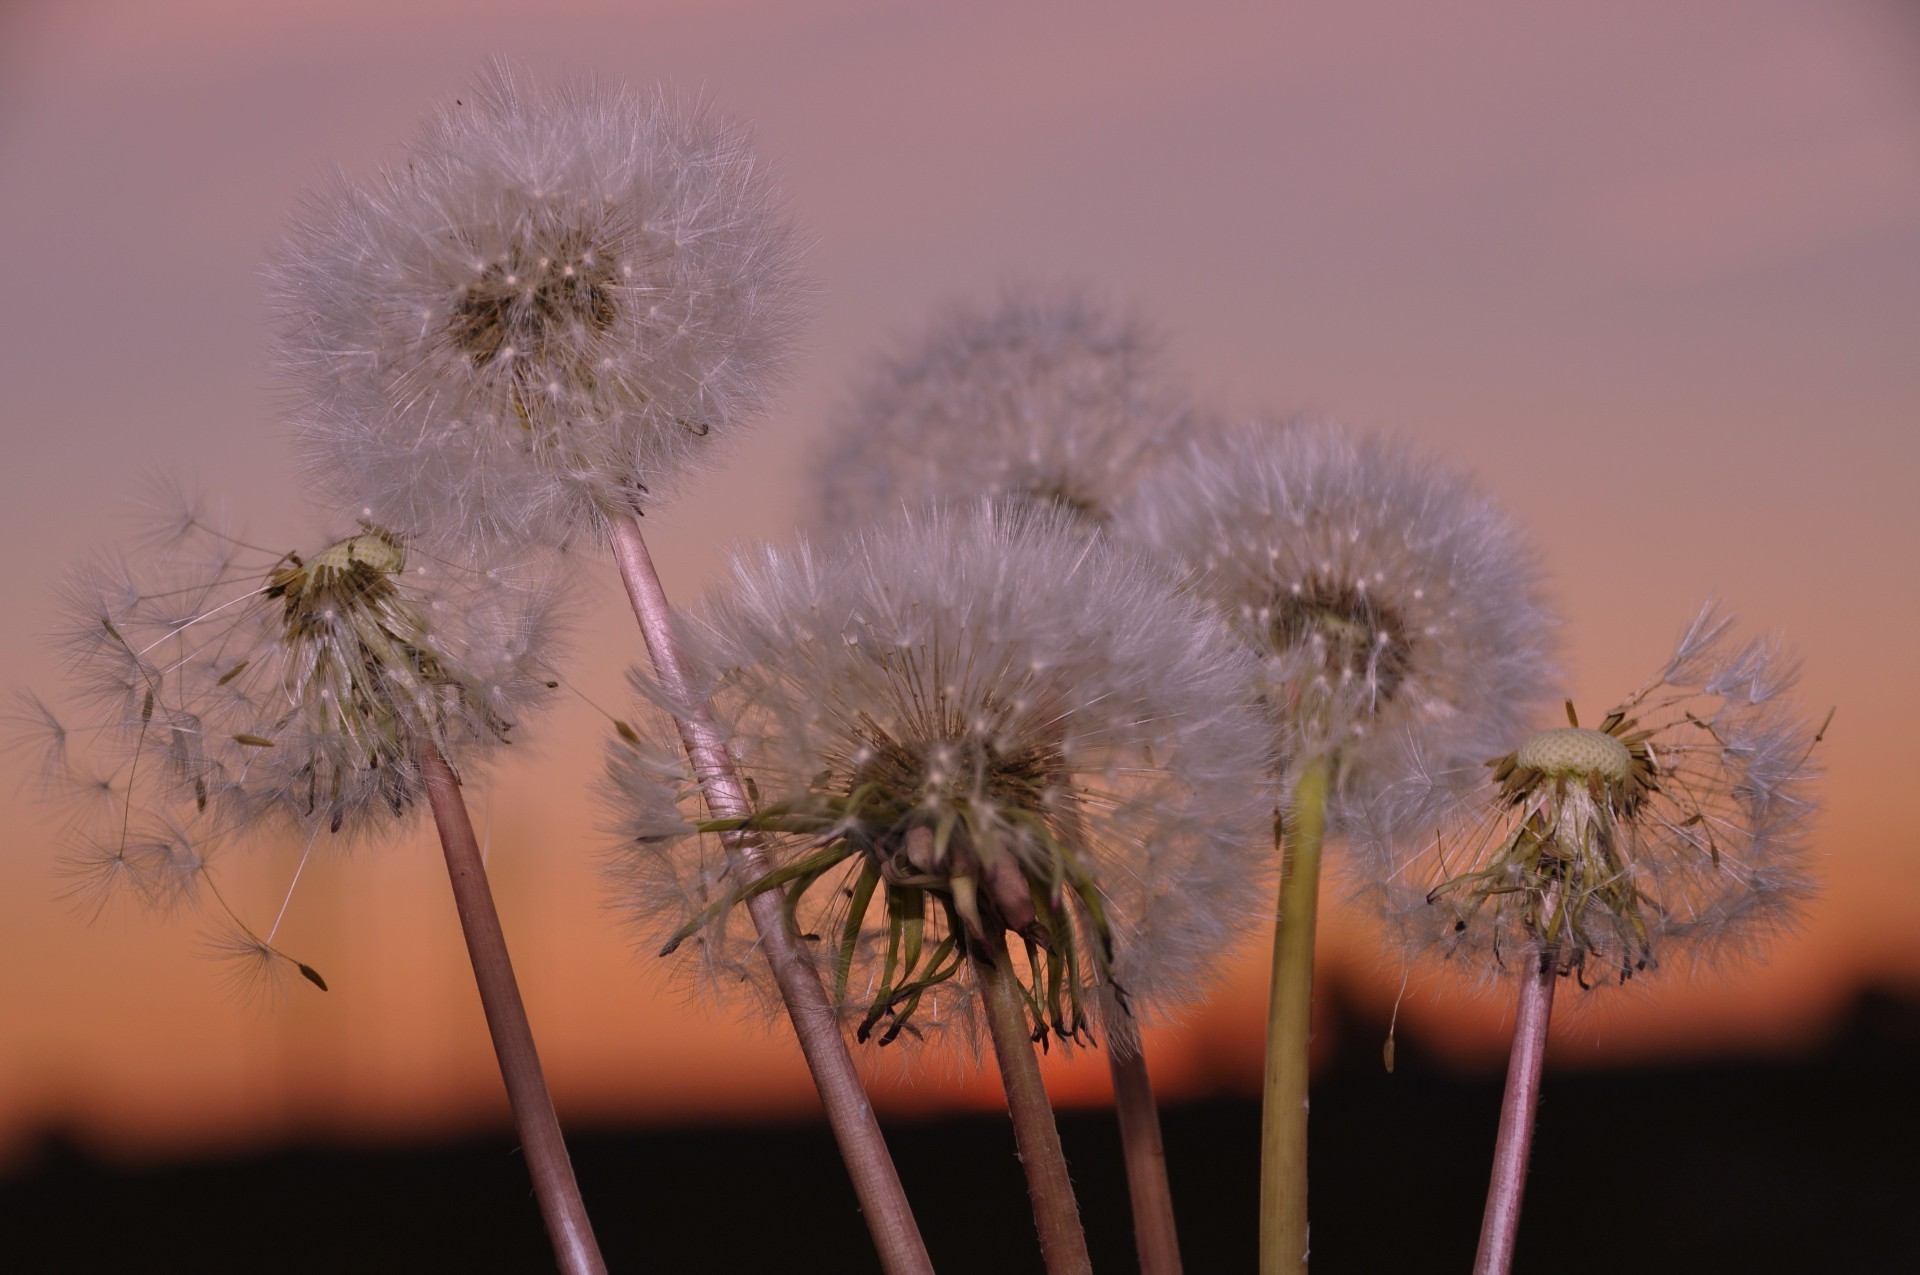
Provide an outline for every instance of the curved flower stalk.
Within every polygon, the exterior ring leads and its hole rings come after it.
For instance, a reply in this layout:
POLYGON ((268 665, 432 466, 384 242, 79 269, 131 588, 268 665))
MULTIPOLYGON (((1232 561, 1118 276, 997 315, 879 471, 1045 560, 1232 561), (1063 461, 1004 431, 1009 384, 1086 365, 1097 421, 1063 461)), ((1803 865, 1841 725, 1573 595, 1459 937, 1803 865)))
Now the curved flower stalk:
POLYGON ((1059 508, 1101 528, 1144 468, 1188 425, 1186 398, 1162 371, 1159 344, 1139 322, 1107 314, 1084 297, 1070 292, 1018 291, 990 309, 956 308, 932 325, 915 344, 873 366, 863 390, 841 414, 835 444, 819 468, 820 522, 833 533, 862 528, 903 508, 931 501, 969 502, 985 497, 1059 508))
POLYGON ((736 904, 774 894, 804 934, 856 1039, 882 1044, 986 1027, 1004 1072, 1027 1167, 1057 1181, 1030 1181, 1051 1269, 1073 1269, 1085 1250, 1029 1042, 1091 1043, 1103 988, 1125 1009, 1102 1024, 1116 1044, 1131 1046, 1132 1015, 1189 998, 1210 976, 1267 871, 1249 833, 1263 817, 1266 727, 1245 707, 1245 660, 1205 616, 1131 556, 1083 538, 1062 514, 980 505, 968 510, 930 510, 830 550, 769 548, 735 561, 733 587, 711 599, 687 640, 754 803, 742 816, 708 820, 683 807, 688 784, 630 740, 617 743, 610 773, 627 850, 621 865, 632 908, 671 950, 694 944, 700 970, 720 982, 765 988, 736 904), (751 834, 765 866, 747 873, 712 833, 751 834))
MULTIPOLYGON (((308 555, 263 550, 188 517, 178 538, 151 560, 96 569, 72 592, 69 646, 85 688, 107 717, 101 732, 125 754, 103 785, 120 811, 119 830, 97 830, 78 869, 88 890, 131 885, 150 897, 190 896, 203 882, 229 914, 187 829, 204 827, 211 842, 290 830, 313 843, 390 832, 427 799, 438 825, 474 970, 538 1197, 562 1268, 572 1273, 604 1270, 548 1095, 454 768, 477 766, 551 688, 552 596, 520 584, 512 571, 470 572, 411 553, 400 536, 370 523, 308 555)), ((323 989, 324 981, 234 919, 216 945, 265 972, 287 963, 323 989)))
POLYGON ((472 91, 432 115, 400 163, 360 187, 339 178, 309 195, 272 274, 281 354, 295 393, 294 426, 323 483, 389 526, 465 546, 605 536, 606 521, 653 502, 684 473, 709 463, 758 411, 789 360, 801 306, 796 237, 766 164, 753 153, 746 130, 702 106, 582 81, 541 92, 497 63, 472 91))
POLYGON ((1325 834, 1354 826, 1371 801, 1424 757, 1452 766, 1478 762, 1499 749, 1542 696, 1554 624, 1541 596, 1537 567, 1517 528, 1462 476, 1386 438, 1353 436, 1330 422, 1256 425, 1194 438, 1175 459, 1145 478, 1119 529, 1171 561, 1259 662, 1253 683, 1275 733, 1280 791, 1292 795, 1290 815, 1274 814, 1275 849, 1281 856, 1264 1109, 1261 1270, 1303 1270, 1307 1262, 1307 1055, 1319 868, 1325 834))
MULTIPOLYGON (((1568 704, 1569 726, 1534 732, 1474 778, 1441 772, 1424 780, 1446 798, 1446 812, 1425 822, 1389 819, 1377 835, 1355 839, 1379 883, 1372 891, 1412 956, 1440 956, 1455 970, 1480 983, 1518 974, 1522 991, 1506 1100, 1477 1271, 1506 1271, 1510 1262, 1554 987, 1564 977, 1594 988, 1690 959, 1711 962, 1788 926, 1812 887, 1805 860, 1814 746, 1823 735, 1791 699, 1798 664, 1771 641, 1729 642, 1730 621, 1709 604, 1691 624, 1663 669, 1588 728, 1568 704)), ((1433 806, 1413 783, 1405 796, 1417 810, 1433 806)))

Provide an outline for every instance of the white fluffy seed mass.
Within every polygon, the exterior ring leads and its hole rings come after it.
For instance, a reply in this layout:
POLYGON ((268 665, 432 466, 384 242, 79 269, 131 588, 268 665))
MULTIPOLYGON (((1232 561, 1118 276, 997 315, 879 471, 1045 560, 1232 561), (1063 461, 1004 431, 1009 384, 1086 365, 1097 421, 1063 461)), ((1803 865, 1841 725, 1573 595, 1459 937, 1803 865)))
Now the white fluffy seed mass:
POLYGON ((401 161, 361 186, 339 177, 308 195, 271 275, 280 357, 294 394, 293 425, 318 475, 347 504, 366 506, 381 524, 474 547, 475 541, 558 542, 599 531, 602 518, 659 500, 688 470, 709 464, 764 404, 787 364, 803 305, 795 234, 768 171, 739 125, 663 94, 575 82, 543 93, 497 65, 470 91, 432 115, 401 161))
POLYGON ((1506 748, 1549 690, 1556 621, 1543 598, 1538 567, 1518 528, 1463 476, 1387 437, 1354 435, 1332 423, 1255 424, 1196 436, 1172 461, 1145 478, 1115 533, 1164 557, 1260 661, 1254 682, 1276 728, 1283 770, 1290 775, 1315 758, 1330 756, 1336 765, 1331 812, 1337 826, 1349 825, 1372 796, 1408 772, 1416 757, 1441 767, 1478 764, 1506 748))
POLYGON ((1628 757, 1623 772, 1613 752, 1582 767, 1567 749, 1542 749, 1541 738, 1575 735, 1564 728, 1527 737, 1488 771, 1428 775, 1393 796, 1413 809, 1443 812, 1423 819, 1387 818, 1354 841, 1373 884, 1368 891, 1411 957, 1442 956, 1452 971, 1480 985, 1548 965, 1590 986, 1617 985, 1653 968, 1739 956, 1790 922, 1810 890, 1806 838, 1816 807, 1811 793, 1818 728, 1793 699, 1797 662, 1772 641, 1731 642, 1730 621, 1709 605, 1687 630, 1664 669, 1581 734, 1604 734, 1628 757))
MULTIPOLYGON (((1132 1013, 1108 1015, 1107 1032, 1126 1042, 1134 1015, 1184 1002, 1213 978, 1236 935, 1260 915, 1269 882, 1270 732, 1247 704, 1247 661, 1205 613, 1132 555, 1086 539, 1065 515, 981 504, 969 509, 929 509, 831 548, 763 549, 736 559, 731 584, 711 597, 687 635, 756 806, 763 849, 783 888, 851 1028, 886 1039, 975 1026, 977 996, 959 927, 980 923, 988 947, 1041 930, 1061 986, 1051 990, 1029 964, 1038 1029, 1081 1040, 1097 988, 1124 999, 1132 1013)), ((774 1005, 770 976, 737 895, 750 884, 715 836, 693 828, 704 818, 683 764, 627 741, 615 741, 609 773, 623 847, 616 864, 625 900, 651 941, 687 936, 674 959, 723 988, 745 983, 774 1005)))
POLYGON ((1164 450, 1187 420, 1186 398, 1163 372, 1159 344, 1137 321, 1110 315, 1079 294, 1030 291, 1012 293, 992 309, 955 308, 899 354, 879 361, 836 425, 836 442, 820 467, 820 523, 835 532, 860 528, 924 501, 1010 500, 1060 508, 1095 526, 1104 525, 1143 467, 1164 450))

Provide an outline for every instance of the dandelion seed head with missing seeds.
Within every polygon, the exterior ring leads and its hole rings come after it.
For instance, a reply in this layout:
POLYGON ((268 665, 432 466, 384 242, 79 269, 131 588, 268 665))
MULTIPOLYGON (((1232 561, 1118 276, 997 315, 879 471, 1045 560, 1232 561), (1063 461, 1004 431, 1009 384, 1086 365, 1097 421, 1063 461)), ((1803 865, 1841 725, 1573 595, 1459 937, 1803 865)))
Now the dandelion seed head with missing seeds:
POLYGON ((108 773, 134 774, 143 791, 121 797, 146 814, 184 807, 218 811, 229 826, 271 821, 308 836, 330 832, 351 840, 408 813, 422 790, 415 749, 430 743, 456 765, 477 764, 548 691, 545 671, 554 655, 554 600, 550 591, 509 569, 470 571, 411 552, 396 535, 369 523, 307 555, 275 552, 198 522, 137 559, 104 559, 77 576, 66 601, 66 644, 76 686, 92 713, 88 733, 117 752, 108 773))
MULTIPOLYGON (((1258 917, 1269 866, 1264 850, 1268 729, 1245 704, 1246 659, 1207 616, 1138 559, 1083 536, 1062 513, 977 504, 972 509, 928 509, 831 548, 764 549, 735 560, 731 587, 713 596, 687 635, 755 808, 748 827, 768 856, 768 875, 753 881, 708 831, 683 763, 628 737, 614 743, 608 783, 623 847, 616 866, 625 902, 649 932, 723 988, 745 983, 769 1002, 774 991, 738 902, 753 888, 781 889, 856 1037, 888 1040, 977 1025, 968 950, 997 951, 1004 934, 1022 951, 1039 1035, 1086 1040, 1098 988, 1147 1013, 1187 1000, 1217 971, 1233 936, 1258 917)), ((1106 1028, 1124 1046, 1134 1030, 1129 1014, 1114 1014, 1106 1028)))
POLYGON ((1806 860, 1815 746, 1822 733, 1792 699, 1798 665, 1773 641, 1731 642, 1731 621, 1709 604, 1689 627, 1663 670, 1596 722, 1536 731, 1487 768, 1432 772, 1391 796, 1419 810, 1434 807, 1427 787, 1443 793, 1447 814, 1424 821, 1387 817, 1373 835, 1356 837, 1356 846, 1377 884, 1368 891, 1411 956, 1440 954, 1462 975, 1477 982, 1535 967, 1572 975, 1584 986, 1625 982, 1644 971, 1691 958, 1710 965, 1791 923, 1795 909, 1812 891, 1806 860))
POLYGON ((382 525, 470 548, 478 541, 559 543, 661 497, 688 471, 708 464, 763 407, 790 359, 803 303, 797 239, 767 165, 753 153, 746 131, 703 105, 580 81, 542 92, 497 63, 472 90, 431 117, 401 162, 360 187, 339 177, 308 196, 271 275, 281 358, 293 386, 295 430, 322 480, 351 505, 367 505, 382 525))
POLYGON ((431 744, 456 765, 477 766, 549 688, 544 672, 555 653, 552 593, 509 569, 468 570, 413 554, 396 535, 369 524, 307 556, 263 549, 188 507, 132 557, 102 557, 69 581, 63 610, 73 709, 59 713, 36 696, 22 696, 9 724, 44 747, 43 794, 66 808, 61 870, 68 896, 93 916, 125 897, 162 912, 214 905, 216 927, 205 948, 232 960, 234 985, 270 990, 294 974, 324 988, 321 976, 275 947, 278 922, 262 934, 243 922, 214 882, 214 862, 236 843, 290 829, 305 841, 341 844, 410 816, 422 788, 417 749, 431 744))
POLYGON ((1166 558, 1260 660, 1255 685, 1277 728, 1279 756, 1288 775, 1320 756, 1335 760, 1331 816, 1344 827, 1373 794, 1405 771, 1413 755, 1476 763, 1500 750, 1546 695, 1556 622, 1542 595, 1539 569, 1517 526, 1459 474, 1384 436, 1355 436, 1331 422, 1256 424, 1194 437, 1175 459, 1145 477, 1117 532, 1166 558))
POLYGON ((1058 507, 1097 527, 1108 522, 1115 502, 1187 423, 1187 399, 1163 372, 1160 345, 1139 321, 1109 314, 1078 293, 1011 292, 993 309, 955 308, 902 352, 875 364, 862 391, 841 414, 837 443, 819 467, 821 522, 834 533, 860 528, 901 508, 931 500, 968 502, 984 497, 1058 507))

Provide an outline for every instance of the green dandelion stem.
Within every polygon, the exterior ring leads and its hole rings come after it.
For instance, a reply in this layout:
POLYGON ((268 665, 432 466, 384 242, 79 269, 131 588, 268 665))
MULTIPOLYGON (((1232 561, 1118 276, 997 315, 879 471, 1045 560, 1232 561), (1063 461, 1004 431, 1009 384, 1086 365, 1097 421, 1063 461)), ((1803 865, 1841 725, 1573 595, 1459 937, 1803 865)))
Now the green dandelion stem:
POLYGON ((1263 1103, 1260 1239, 1260 1272, 1265 1275, 1308 1270, 1308 1179, 1307 1175, 1309 1051, 1318 883, 1332 765, 1328 756, 1311 762, 1296 784, 1291 813, 1284 823, 1276 816, 1275 835, 1282 862, 1273 956, 1263 1103))
POLYGON ((973 969, 981 983, 988 1028, 1008 1099, 1019 1154, 1026 1176, 1047 1275, 1090 1275, 1092 1269, 1079 1212, 1055 1122, 1029 1033, 1027 996, 1014 971, 1004 934, 994 940, 994 950, 970 941, 973 969))

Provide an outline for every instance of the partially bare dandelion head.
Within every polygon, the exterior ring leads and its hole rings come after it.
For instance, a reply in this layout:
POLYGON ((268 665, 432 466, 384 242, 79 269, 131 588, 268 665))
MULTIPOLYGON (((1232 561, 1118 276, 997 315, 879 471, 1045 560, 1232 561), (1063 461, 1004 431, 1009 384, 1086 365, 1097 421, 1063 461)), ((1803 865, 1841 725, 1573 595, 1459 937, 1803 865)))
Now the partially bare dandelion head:
POLYGON ((755 155, 746 132, 702 105, 580 81, 542 92, 497 63, 474 89, 434 114, 401 163, 362 187, 338 179, 309 196, 273 274, 281 353, 295 392, 295 428, 320 472, 345 500, 410 533, 470 546, 477 541, 564 541, 660 497, 685 473, 708 463, 763 406, 789 360, 803 302, 795 236, 766 164, 755 155))
POLYGON ((307 555, 263 549, 190 511, 133 557, 99 558, 67 587, 65 641, 77 697, 68 717, 29 697, 14 720, 45 742, 45 792, 66 808, 67 891, 93 915, 124 895, 163 912, 213 901, 227 928, 270 957, 278 950, 239 921, 211 879, 215 851, 243 839, 289 831, 310 844, 323 837, 339 844, 391 827, 410 814, 422 789, 421 750, 435 749, 456 765, 477 766, 547 692, 553 648, 553 594, 510 568, 471 569, 411 552, 397 536, 369 523, 307 555))
POLYGON ((358 835, 407 812, 421 788, 416 751, 429 744, 457 764, 508 738, 518 711, 543 695, 550 596, 538 588, 509 588, 511 572, 468 573, 428 559, 410 571, 408 551, 394 534, 369 524, 310 555, 249 550, 243 540, 209 529, 179 537, 145 561, 112 563, 76 592, 69 642, 80 672, 122 739, 147 758, 150 779, 164 779, 198 808, 216 804, 247 820, 272 817, 300 829, 358 835))
POLYGON ((1805 864, 1805 834, 1814 806, 1809 790, 1818 731, 1790 699, 1797 669, 1792 658, 1771 642, 1729 643, 1729 621, 1709 606, 1688 630, 1666 667, 1592 726, 1571 725, 1534 732, 1476 777, 1466 771, 1438 772, 1394 795, 1414 809, 1432 809, 1429 787, 1442 791, 1446 813, 1436 819, 1385 819, 1399 834, 1362 838, 1363 857, 1385 884, 1371 889, 1411 952, 1444 954, 1468 978, 1487 978, 1503 968, 1569 972, 1584 985, 1625 981, 1657 965, 1737 951, 1787 923, 1811 887, 1805 864))
POLYGON ((1265 728, 1245 704, 1245 661, 1206 616, 1136 558, 1081 536, 1061 514, 979 505, 970 510, 926 511, 833 549, 767 550, 735 561, 733 587, 713 598, 689 635, 754 803, 748 820, 705 823, 683 765, 629 738, 616 742, 610 774, 624 846, 618 865, 627 899, 648 932, 700 949, 699 965, 714 981, 772 991, 737 903, 757 891, 781 892, 855 1035, 882 1041, 974 1024, 977 992, 968 968, 1013 940, 1041 1036, 1087 1040, 1101 988, 1130 1008, 1107 1028, 1129 1040, 1132 1008, 1178 1004, 1211 978, 1235 933, 1254 918, 1267 872, 1260 835, 1267 809, 1265 728), (767 859, 763 873, 751 875, 714 835, 734 829, 753 836, 767 859))
POLYGON ((926 500, 969 502, 984 498, 1056 508, 1093 527, 1101 527, 1148 462, 1168 446, 1186 422, 1187 400, 1164 371, 1158 343, 1137 320, 1111 315, 1075 292, 1011 292, 994 309, 953 309, 901 353, 876 364, 861 392, 843 412, 836 443, 819 467, 821 522, 832 531, 854 530, 926 500))
POLYGON ((1556 623, 1542 595, 1538 568, 1517 527, 1459 474, 1385 437, 1353 435, 1329 422, 1258 424, 1196 436, 1176 458, 1147 477, 1121 525, 1123 533, 1174 563, 1260 661, 1255 685, 1277 728, 1282 765, 1291 772, 1322 756, 1335 761, 1334 817, 1345 824, 1371 795, 1403 774, 1412 756, 1479 761, 1503 747, 1545 695, 1556 623))

